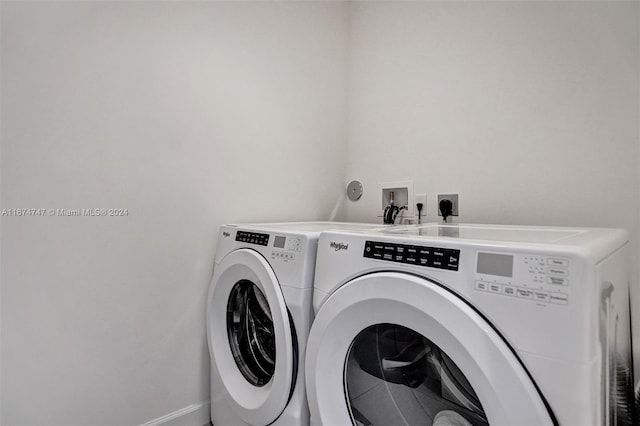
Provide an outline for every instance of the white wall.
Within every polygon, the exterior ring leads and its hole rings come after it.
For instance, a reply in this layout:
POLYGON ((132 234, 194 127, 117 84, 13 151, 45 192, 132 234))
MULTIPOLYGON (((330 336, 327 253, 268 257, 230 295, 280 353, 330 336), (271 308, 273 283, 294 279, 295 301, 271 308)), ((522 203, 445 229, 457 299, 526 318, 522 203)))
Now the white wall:
POLYGON ((344 216, 343 199, 346 161, 346 9, 342 3, 147 2, 1 2, 2 209, 127 208, 125 217, 2 217, 2 425, 128 425, 144 423, 180 409, 195 406, 208 421, 209 371, 204 328, 204 300, 211 274, 218 225, 233 221, 325 219, 344 216))
MULTIPOLYGON (((632 234, 636 320, 636 331, 640 331, 640 294, 638 290, 639 148, 640 61, 639 2, 359 2, 351 4, 350 45, 348 181, 355 179, 363 182, 364 194, 361 200, 347 205, 350 220, 377 220, 380 204, 377 183, 413 179, 416 193, 427 193, 427 221, 437 221, 437 193, 460 193, 460 215, 456 222, 624 227, 632 234)), ((636 345, 636 365, 640 367, 640 345, 636 345)), ((640 344, 639 332, 634 340, 640 344)))
POLYGON ((2 217, 1 424, 140 424, 181 409, 204 408, 208 397, 208 359, 204 331, 204 298, 211 272, 217 226, 225 222, 342 218, 378 221, 377 182, 412 179, 417 193, 427 193, 427 220, 436 220, 436 193, 459 192, 462 216, 457 221, 626 227, 632 231, 635 260, 640 216, 638 45, 638 4, 578 2, 268 2, 0 2, 1 16, 1 208, 128 208, 127 217, 2 217), (366 192, 360 201, 343 206, 345 182, 362 180, 366 192))

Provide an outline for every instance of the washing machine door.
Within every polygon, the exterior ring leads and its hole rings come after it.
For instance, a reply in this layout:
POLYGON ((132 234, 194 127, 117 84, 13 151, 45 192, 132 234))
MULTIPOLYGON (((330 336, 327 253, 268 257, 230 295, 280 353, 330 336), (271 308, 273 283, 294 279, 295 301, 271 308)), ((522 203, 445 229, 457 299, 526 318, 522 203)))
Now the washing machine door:
POLYGON ((247 249, 239 249, 226 256, 216 267, 208 297, 207 318, 208 341, 212 364, 212 368, 216 370, 225 390, 223 397, 241 419, 252 425, 266 425, 277 419, 285 408, 291 393, 296 367, 294 335, 285 302, 276 276, 267 261, 257 252, 247 249))
POLYGON ((482 316, 452 292, 429 280, 404 273, 380 272, 360 277, 348 282, 327 299, 315 318, 308 341, 305 372, 312 421, 318 425, 470 425, 550 425, 556 423, 545 402, 522 365, 502 338, 482 316))

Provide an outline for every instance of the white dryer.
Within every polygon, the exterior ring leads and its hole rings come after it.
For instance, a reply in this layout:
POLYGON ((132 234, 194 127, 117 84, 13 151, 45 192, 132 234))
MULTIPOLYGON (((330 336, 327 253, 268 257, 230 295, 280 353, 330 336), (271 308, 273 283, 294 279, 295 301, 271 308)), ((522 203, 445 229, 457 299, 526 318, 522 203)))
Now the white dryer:
POLYGON ((304 362, 305 344, 313 316, 312 305, 313 280, 318 237, 321 231, 331 229, 374 229, 383 225, 326 222, 225 225, 220 228, 215 259, 215 269, 208 295, 206 320, 209 351, 211 359, 211 418, 214 426, 269 425, 304 426, 310 422, 304 383, 304 362))
POLYGON ((533 425, 631 425, 632 378, 628 286, 628 234, 623 230, 475 225, 426 225, 404 228, 394 228, 380 232, 325 232, 319 242, 314 294, 316 316, 307 342, 306 379, 312 424, 319 425, 533 425))

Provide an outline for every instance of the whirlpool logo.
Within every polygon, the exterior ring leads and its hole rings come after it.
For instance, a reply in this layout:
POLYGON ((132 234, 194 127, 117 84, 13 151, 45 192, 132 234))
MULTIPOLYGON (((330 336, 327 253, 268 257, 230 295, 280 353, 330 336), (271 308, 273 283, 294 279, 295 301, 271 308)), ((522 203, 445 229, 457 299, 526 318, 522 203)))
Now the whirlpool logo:
POLYGON ((341 242, 337 242, 331 241, 330 243, 330 247, 334 249, 336 251, 344 250, 348 250, 348 244, 343 243, 341 242))
POLYGON ((223 237, 227 238, 230 237, 230 233, 225 231, 223 231, 223 237))

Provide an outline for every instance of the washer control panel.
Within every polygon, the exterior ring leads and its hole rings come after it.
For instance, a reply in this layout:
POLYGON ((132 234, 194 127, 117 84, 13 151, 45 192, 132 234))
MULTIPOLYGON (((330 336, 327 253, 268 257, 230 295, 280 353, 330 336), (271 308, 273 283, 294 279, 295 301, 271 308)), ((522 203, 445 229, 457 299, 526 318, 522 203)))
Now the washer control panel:
POLYGON ((460 257, 460 250, 452 249, 402 244, 374 241, 365 241, 364 256, 366 258, 376 259, 421 266, 457 271, 460 257))
POLYGON ((235 241, 248 243, 251 244, 255 244, 263 246, 267 246, 269 241, 269 234, 251 232, 243 231, 237 231, 235 241))
POLYGON ((302 239, 298 237, 286 236, 281 236, 275 235, 273 242, 273 249, 271 253, 271 260, 282 260, 286 262, 292 261, 296 259, 296 255, 300 253, 302 245, 302 239))
POLYGON ((559 305, 568 305, 570 282, 572 278, 570 272, 570 259, 562 257, 527 254, 509 254, 485 252, 477 252, 474 282, 475 290, 492 294, 513 297, 539 303, 559 305))

